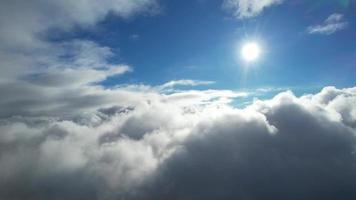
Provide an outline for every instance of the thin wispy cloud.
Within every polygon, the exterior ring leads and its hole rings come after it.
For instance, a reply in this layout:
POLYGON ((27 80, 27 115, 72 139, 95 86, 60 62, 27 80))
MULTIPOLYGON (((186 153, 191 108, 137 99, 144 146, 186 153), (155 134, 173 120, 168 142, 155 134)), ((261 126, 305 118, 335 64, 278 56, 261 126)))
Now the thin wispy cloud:
POLYGON ((208 81, 194 80, 190 80, 187 79, 183 80, 176 80, 170 81, 160 86, 162 89, 166 89, 171 88, 178 86, 193 86, 206 85, 210 85, 216 83, 213 81, 208 81))
POLYGON ((338 31, 340 31, 344 29, 348 26, 348 22, 344 20, 344 16, 341 14, 335 13, 331 15, 322 23, 323 24, 310 26, 307 28, 307 32, 310 34, 319 34, 330 35, 338 31))
POLYGON ((132 40, 135 41, 139 40, 141 36, 138 34, 132 34, 132 36, 131 34, 129 38, 132 40))
POLYGON ((243 18, 247 18, 254 17, 260 14, 265 9, 274 5, 275 5, 279 4, 283 2, 283 0, 224 0, 223 4, 223 8, 231 11, 235 17, 242 19, 243 18))

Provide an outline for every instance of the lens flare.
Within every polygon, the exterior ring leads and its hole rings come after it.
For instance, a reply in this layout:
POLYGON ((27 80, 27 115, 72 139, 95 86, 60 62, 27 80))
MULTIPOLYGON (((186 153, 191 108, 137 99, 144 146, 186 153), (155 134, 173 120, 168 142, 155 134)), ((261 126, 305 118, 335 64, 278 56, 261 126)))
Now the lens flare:
POLYGON ((254 61, 254 60, 258 59, 258 58, 260 54, 260 48, 258 44, 254 42, 249 42, 242 46, 241 52, 242 58, 248 62, 254 61))

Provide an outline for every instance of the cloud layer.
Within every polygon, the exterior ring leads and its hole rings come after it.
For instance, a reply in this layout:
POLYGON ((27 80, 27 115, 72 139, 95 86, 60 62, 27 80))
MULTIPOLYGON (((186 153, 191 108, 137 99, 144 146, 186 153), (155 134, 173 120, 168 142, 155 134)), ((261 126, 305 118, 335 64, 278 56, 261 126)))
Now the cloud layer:
POLYGON ((242 110, 231 107, 223 101, 219 103, 212 101, 198 104, 196 100, 187 103, 187 98, 170 101, 171 96, 155 93, 132 92, 134 102, 142 102, 136 106, 126 107, 120 102, 127 97, 116 98, 115 106, 99 108, 71 118, 65 117, 21 116, 2 119, 0 124, 0 141, 1 199, 143 199, 210 199, 223 198, 228 199, 245 198, 250 199, 273 198, 295 199, 295 195, 302 199, 334 199, 341 196, 345 199, 352 199, 356 197, 355 141, 356 125, 356 88, 338 89, 329 86, 317 94, 296 97, 290 92, 282 92, 271 100, 257 101, 242 110))

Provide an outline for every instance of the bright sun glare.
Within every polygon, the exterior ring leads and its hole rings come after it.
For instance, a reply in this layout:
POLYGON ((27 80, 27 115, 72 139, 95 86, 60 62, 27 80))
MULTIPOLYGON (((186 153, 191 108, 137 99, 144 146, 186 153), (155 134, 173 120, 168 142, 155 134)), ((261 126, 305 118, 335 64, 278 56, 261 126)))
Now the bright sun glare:
POLYGON ((247 60, 245 61, 249 62, 256 60, 259 57, 260 53, 260 48, 258 44, 254 42, 251 42, 244 44, 241 50, 241 54, 244 60, 247 60))

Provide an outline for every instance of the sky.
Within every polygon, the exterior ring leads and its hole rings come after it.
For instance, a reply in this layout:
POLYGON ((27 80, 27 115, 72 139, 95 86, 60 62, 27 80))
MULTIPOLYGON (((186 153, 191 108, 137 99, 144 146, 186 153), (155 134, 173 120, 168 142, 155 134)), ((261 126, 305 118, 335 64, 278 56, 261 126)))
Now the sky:
POLYGON ((63 40, 75 38, 87 39, 111 48, 117 54, 112 58, 113 62, 130 64, 134 68, 133 72, 120 77, 114 77, 104 82, 105 86, 110 86, 126 83, 136 84, 140 83, 157 85, 171 80, 182 79, 207 80, 216 82, 213 87, 237 90, 242 89, 253 89, 267 87, 299 87, 303 88, 314 87, 318 89, 327 85, 334 85, 340 87, 349 87, 355 85, 354 78, 355 72, 353 68, 355 53, 355 41, 350 39, 356 34, 355 29, 352 25, 355 21, 355 5, 351 2, 345 6, 341 1, 289 1, 268 6, 253 17, 245 17, 239 20, 239 14, 233 14, 235 8, 225 8, 221 1, 193 1, 182 3, 178 1, 162 1, 157 12, 151 16, 139 17, 122 21, 118 16, 110 16, 96 26, 94 30, 79 30, 64 37, 60 35, 54 38, 58 40, 63 40), (246 72, 237 51, 243 43, 251 40, 260 42, 264 51, 258 63, 246 72), (312 27, 324 27, 328 25, 325 20, 333 14, 340 15, 341 19, 330 26, 345 23, 335 30, 315 31, 308 30, 312 27))
POLYGON ((31 0, 0 0, 0 200, 75 200, 79 199, 96 200, 160 200, 241 199, 245 200, 276 199, 296 200, 337 199, 356 200, 356 78, 356 0, 192 0, 188 1, 170 0, 31 0))

